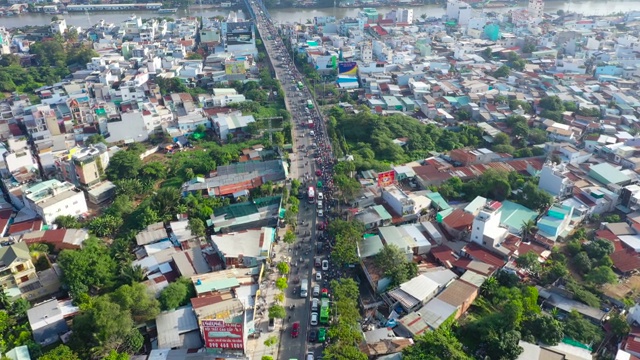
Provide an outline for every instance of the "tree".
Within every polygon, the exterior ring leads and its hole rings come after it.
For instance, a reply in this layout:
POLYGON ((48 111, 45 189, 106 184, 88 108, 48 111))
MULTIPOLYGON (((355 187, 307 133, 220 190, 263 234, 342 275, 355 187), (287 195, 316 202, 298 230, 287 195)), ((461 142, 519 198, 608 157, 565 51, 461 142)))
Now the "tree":
POLYGON ((612 214, 605 216, 602 221, 614 223, 620 222, 620 216, 617 214, 612 214))
POLYGON ((285 275, 289 273, 290 272, 290 268, 288 264, 285 262, 279 262, 276 267, 280 274, 285 275))
POLYGON ((506 145, 510 144, 510 140, 511 141, 508 135, 502 132, 494 136, 493 146, 500 145, 506 145))
POLYGON ((78 229, 82 228, 82 225, 75 216, 67 215, 61 215, 63 216, 59 216, 54 220, 54 224, 58 226, 59 228, 72 229, 78 229))
POLYGON ((587 276, 586 275, 586 280, 595 284, 599 285, 603 285, 609 283, 613 283, 617 281, 617 276, 610 267, 604 266, 600 266, 591 270, 587 276))
POLYGON ((526 319, 522 326, 523 331, 528 332, 535 337, 538 341, 551 346, 558 344, 564 337, 563 327, 562 323, 550 316, 539 314, 531 318, 526 319))
POLYGON ((376 256, 375 258, 376 266, 383 271, 384 275, 391 279, 391 287, 399 286, 401 284, 409 280, 417 275, 417 266, 411 261, 407 260, 407 254, 397 246, 393 244, 389 244, 384 246, 376 256))
POLYGON ((142 161, 139 156, 139 155, 132 151, 123 151, 121 150, 114 154, 110 159, 106 172, 107 177, 111 180, 133 179, 137 177, 142 166, 142 161))
POLYGON ((113 302, 105 295, 92 300, 81 313, 74 318, 73 322, 71 343, 73 348, 79 349, 82 358, 100 359, 106 356, 113 350, 129 352, 136 352, 142 347, 143 343, 142 335, 135 327, 128 310, 113 302))
POLYGON ((612 254, 614 250, 614 246, 610 241, 603 239, 597 239, 592 241, 587 244, 583 245, 583 248, 591 259, 598 260, 604 257, 612 254))
POLYGON ((206 228, 204 223, 201 219, 197 218, 191 218, 187 221, 189 222, 188 228, 190 229, 192 235, 197 237, 199 238, 205 235, 206 232, 206 228))
POLYGON ((434 360, 438 359, 459 360, 471 360, 472 358, 465 353, 462 345, 449 329, 439 329, 434 331, 428 331, 421 335, 415 338, 414 345, 404 349, 402 354, 404 359, 409 360, 434 360))
POLYGON ((522 233, 522 240, 526 242, 529 238, 532 233, 536 228, 536 223, 532 219, 528 219, 530 220, 523 221, 521 229, 522 233))
POLYGON ((629 333, 631 329, 628 323, 621 315, 618 314, 613 316, 609 319, 609 324, 611 331, 617 339, 620 339, 629 333))
POLYGON ((128 360, 130 359, 129 354, 125 353, 120 353, 115 350, 111 350, 111 352, 105 357, 101 360, 128 360))
POLYGON ((537 273, 540 271, 541 267, 538 254, 532 251, 530 251, 525 254, 520 256, 516 259, 516 264, 521 268, 529 271, 533 273, 537 273))
POLYGON ((62 281, 68 289, 72 296, 77 299, 81 293, 86 293, 90 290, 89 286, 99 289, 108 288, 113 285, 116 275, 117 265, 114 259, 110 255, 109 250, 102 241, 93 237, 91 237, 83 243, 83 248, 76 250, 63 250, 58 257, 58 262, 63 274, 62 281))
POLYGON ((161 219, 170 219, 174 214, 177 206, 182 198, 179 189, 173 188, 160 188, 156 193, 151 200, 151 208, 157 212, 161 219))
POLYGON ((582 274, 586 274, 591 270, 592 266, 592 262, 586 252, 582 251, 572 258, 572 262, 576 269, 582 274))
POLYGON ((487 357, 491 359, 510 360, 516 360, 523 351, 523 350, 519 345, 521 334, 517 331, 511 330, 509 331, 501 332, 497 333, 492 331, 486 337, 485 349, 487 357))
POLYGON ((186 281, 177 281, 170 284, 160 292, 159 301, 163 310, 171 310, 176 308, 186 303, 189 299, 189 289, 187 285, 186 281))
POLYGON ((283 241, 288 244, 293 244, 295 241, 295 234, 293 231, 289 230, 288 229, 283 237, 283 241))
POLYGON ((506 65, 502 65, 502 66, 495 71, 494 70, 493 76, 497 78, 508 77, 511 69, 506 65))
POLYGON ((103 135, 99 134, 95 134, 86 138, 84 142, 84 145, 92 145, 100 143, 107 144, 108 144, 106 140, 103 135))
POLYGON ((576 310, 572 310, 564 323, 564 332, 566 336, 586 344, 591 344, 598 343, 602 337, 602 332, 600 328, 584 318, 576 310))
POLYGON ((191 53, 187 55, 186 59, 189 60, 202 60, 203 58, 203 56, 198 53, 191 53))
POLYGON ((121 277, 126 281, 124 282, 131 285, 143 281, 146 276, 145 271, 140 265, 135 265, 133 266, 130 265, 121 267, 121 277))
POLYGON ((39 358, 41 360, 80 360, 77 354, 71 350, 68 346, 64 345, 58 345, 58 346, 49 351, 39 358))
POLYGON ((281 277, 277 279, 275 284, 277 289, 278 288, 281 291, 283 291, 287 289, 288 287, 287 277, 281 277))
POLYGON ((165 165, 158 161, 155 161, 144 164, 140 170, 140 175, 144 180, 150 182, 154 182, 166 178, 167 173, 167 169, 165 165))
POLYGON ((105 214, 90 221, 88 226, 89 230, 97 236, 102 237, 106 237, 108 236, 113 237, 119 229, 123 224, 123 218, 105 214))
POLYGON ((280 305, 273 305, 269 308, 268 315, 270 319, 272 319, 277 318, 282 319, 286 316, 286 312, 284 308, 280 305))
POLYGON ((564 106, 562 100, 557 96, 547 96, 542 98, 541 98, 538 104, 540 107, 546 110, 553 111, 563 112, 564 110, 564 106))
POLYGON ((143 323, 155 318, 160 313, 160 305, 159 301, 149 294, 145 285, 138 283, 131 285, 123 285, 110 295, 110 299, 124 309, 128 310, 134 323, 143 323))

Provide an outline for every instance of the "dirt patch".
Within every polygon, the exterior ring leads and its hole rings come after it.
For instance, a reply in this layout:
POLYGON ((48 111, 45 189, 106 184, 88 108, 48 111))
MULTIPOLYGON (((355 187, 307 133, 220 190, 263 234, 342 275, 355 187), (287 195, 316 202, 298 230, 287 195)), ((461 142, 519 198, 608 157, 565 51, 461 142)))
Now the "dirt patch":
POLYGON ((632 275, 631 277, 623 279, 620 283, 616 284, 609 284, 603 287, 603 292, 608 296, 618 299, 622 300, 626 297, 636 298, 640 293, 640 275, 632 275))

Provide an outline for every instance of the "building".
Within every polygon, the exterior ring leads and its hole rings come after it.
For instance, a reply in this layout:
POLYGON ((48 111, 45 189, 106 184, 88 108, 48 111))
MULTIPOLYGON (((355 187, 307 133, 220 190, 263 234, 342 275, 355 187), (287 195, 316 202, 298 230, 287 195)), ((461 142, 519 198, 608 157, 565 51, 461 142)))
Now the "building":
POLYGON ((170 311, 163 312, 156 317, 157 335, 157 347, 163 349, 200 349, 203 345, 200 333, 198 321, 192 307, 189 305, 170 311))
POLYGON ((470 5, 463 1, 459 0, 447 0, 446 13, 448 20, 454 20, 459 24, 457 25, 465 26, 468 24, 473 14, 473 9, 470 5))
POLYGON ((631 181, 630 177, 617 168, 608 163, 603 163, 591 166, 589 170, 589 176, 604 185, 614 184, 622 186, 628 185, 631 181))
POLYGON ((269 257, 271 249, 271 245, 275 239, 276 231, 272 228, 264 227, 260 229, 247 230, 233 233, 212 235, 211 238, 214 249, 227 266, 256 267, 269 257))
POLYGON ((207 220, 207 226, 214 226, 214 232, 231 232, 263 227, 277 227, 281 202, 281 196, 273 196, 269 197, 257 198, 251 201, 233 204, 216 209, 212 215, 210 220, 207 220))
POLYGON ((529 0, 528 7, 527 11, 528 10, 530 17, 539 21, 541 21, 544 17, 544 0, 529 0))
POLYGON ((571 229, 570 225, 572 220, 574 207, 564 205, 554 204, 547 212, 547 214, 538 220, 537 225, 538 230, 537 235, 542 236, 550 240, 554 241, 559 237, 563 237, 567 236, 571 229))
POLYGON ((54 267, 47 270, 37 273, 29 252, 28 246, 26 242, 20 242, 7 246, 0 247, 0 285, 11 302, 20 298, 29 300, 34 300, 48 296, 58 291, 60 286, 59 278, 54 267))
POLYGON ((67 320, 79 312, 79 308, 73 305, 71 300, 59 301, 55 299, 51 299, 37 305, 27 310, 27 315, 32 331, 34 339, 41 346, 48 346, 60 341, 61 336, 71 331, 67 324, 67 320))
POLYGON ((410 197, 396 186, 388 186, 382 189, 382 199, 393 209, 396 214, 401 216, 410 215, 415 213, 415 202, 409 198, 410 197))
POLYGON ((554 164, 549 162, 544 164, 540 173, 538 187, 555 197, 562 198, 572 195, 574 186, 574 183, 567 176, 569 172, 565 164, 554 164))
POLYGON ((255 122, 253 115, 247 115, 245 116, 237 114, 218 114, 213 120, 214 130, 219 137, 225 142, 229 137, 236 138, 243 137, 247 132, 248 125, 255 122))
POLYGON ((87 189, 99 183, 109 163, 109 154, 106 145, 100 143, 88 147, 72 149, 66 157, 61 160, 56 162, 58 169, 60 169, 64 179, 65 180, 83 189, 87 189))
POLYGON ((457 310, 454 316, 456 320, 465 313, 479 294, 479 287, 460 279, 453 282, 435 298, 455 307, 457 310))
POLYGON ((500 202, 493 201, 486 204, 486 205, 473 220, 471 235, 471 241, 490 248, 498 247, 504 241, 509 231, 504 227, 501 226, 501 222, 500 209, 502 205, 500 202))
POLYGON ((68 182, 62 182, 54 179, 28 186, 23 189, 23 197, 25 206, 34 211, 43 219, 46 224, 52 224, 57 217, 66 215, 76 217, 88 211, 87 204, 83 192, 68 182))

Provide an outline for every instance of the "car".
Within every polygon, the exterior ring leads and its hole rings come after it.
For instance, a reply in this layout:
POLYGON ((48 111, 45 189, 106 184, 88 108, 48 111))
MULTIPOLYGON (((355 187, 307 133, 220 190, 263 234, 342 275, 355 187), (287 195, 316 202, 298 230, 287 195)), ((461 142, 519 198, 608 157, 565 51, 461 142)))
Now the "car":
POLYGON ((314 262, 314 266, 317 268, 321 267, 321 262, 320 258, 318 258, 316 257, 314 262))
POLYGON ((323 288, 321 292, 321 297, 326 298, 329 296, 328 290, 327 288, 323 288))
POLYGON ((321 272, 316 272, 316 281, 320 281, 322 280, 322 276, 321 272))
POLYGON ((275 318, 270 318, 269 320, 268 327, 268 331, 274 331, 275 329, 275 318))
POLYGON ((321 328, 318 330, 318 334, 317 341, 320 342, 324 342, 326 339, 326 328, 321 328))
POLYGON ((317 283, 313 288, 312 296, 316 297, 320 295, 320 290, 321 290, 319 285, 317 283))
POLYGON ((297 338, 299 334, 300 323, 298 322, 294 322, 292 326, 291 333, 291 337, 293 338, 297 338))
POLYGON ((320 306, 320 300, 317 298, 312 298, 310 304, 311 302, 311 311, 318 311, 318 310, 320 306))
POLYGON ((308 341, 312 343, 317 341, 317 334, 316 330, 310 330, 308 336, 308 341))
POLYGON ((328 260, 323 260, 322 263, 321 267, 323 271, 325 271, 329 270, 329 264, 328 260))
POLYGON ((317 312, 313 312, 311 313, 310 324, 313 326, 317 326, 318 324, 318 314, 317 312))
POLYGON ((317 175, 315 176, 321 176, 322 175, 322 171, 320 170, 316 170, 315 174, 317 175))
POLYGON ((319 209, 318 212, 318 217, 323 217, 324 215, 324 213, 322 209, 319 209))
POLYGON ((314 354, 313 352, 308 352, 306 355, 306 359, 304 360, 314 360, 314 354))

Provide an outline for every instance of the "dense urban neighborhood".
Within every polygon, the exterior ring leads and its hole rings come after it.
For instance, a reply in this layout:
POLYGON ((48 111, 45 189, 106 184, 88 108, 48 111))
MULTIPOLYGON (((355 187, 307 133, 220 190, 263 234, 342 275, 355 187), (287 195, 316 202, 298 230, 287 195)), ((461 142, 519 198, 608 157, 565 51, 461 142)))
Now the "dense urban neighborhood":
POLYGON ((172 17, 181 3, 10 3, 0 16, 18 16, 22 10, 52 15, 48 25, 0 29, 0 358, 4 360, 210 360, 214 359, 307 360, 457 360, 640 359, 640 9, 607 16, 586 16, 568 11, 545 12, 544 0, 529 0, 525 3, 447 0, 445 17, 415 16, 411 2, 342 1, 331 6, 360 7, 357 17, 319 16, 286 22, 273 21, 268 9, 278 6, 313 6, 319 3, 247 0, 221 3, 229 15, 172 17), (134 11, 124 22, 95 21, 88 29, 66 23, 67 12, 134 11), (135 10, 157 10, 157 18, 141 18, 135 10), (389 11, 376 8, 380 4, 395 6, 389 11))

